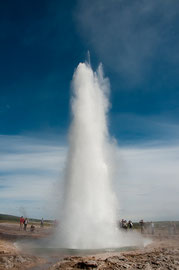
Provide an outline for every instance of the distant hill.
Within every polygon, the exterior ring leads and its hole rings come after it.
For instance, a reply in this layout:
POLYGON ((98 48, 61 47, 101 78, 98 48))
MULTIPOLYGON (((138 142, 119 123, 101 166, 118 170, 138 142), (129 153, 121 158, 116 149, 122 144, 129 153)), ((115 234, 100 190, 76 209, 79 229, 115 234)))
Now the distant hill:
POLYGON ((17 216, 10 215, 4 214, 0 214, 0 221, 8 221, 6 220, 11 221, 19 221, 19 217, 17 216))
MULTIPOLYGON (((0 214, 0 222, 6 221, 19 222, 20 216, 17 216, 5 214, 0 214)), ((35 222, 40 222, 41 220, 42 219, 29 218, 30 221, 35 222)), ((49 220, 44 220, 44 222, 48 222, 50 223, 54 221, 49 220)))

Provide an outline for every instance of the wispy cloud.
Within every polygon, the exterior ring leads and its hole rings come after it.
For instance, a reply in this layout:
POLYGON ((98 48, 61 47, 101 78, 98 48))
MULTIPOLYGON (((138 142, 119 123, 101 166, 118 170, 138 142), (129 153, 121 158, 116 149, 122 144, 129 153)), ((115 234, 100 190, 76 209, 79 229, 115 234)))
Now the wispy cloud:
POLYGON ((49 216, 51 211, 42 211, 42 208, 47 207, 49 199, 53 196, 53 187, 60 179, 64 164, 64 160, 66 155, 66 148, 62 146, 51 144, 47 141, 39 140, 27 137, 19 136, 0 136, 0 187, 1 209, 5 211, 16 214, 19 214, 19 208, 24 207, 29 215, 34 216, 38 216, 40 211, 43 212, 43 216, 49 216), (7 200, 11 202, 7 210, 7 200))
MULTIPOLYGON (((63 171, 67 150, 67 145, 60 146, 57 142, 46 140, 41 140, 23 136, 0 136, 0 196, 1 212, 19 215, 26 213, 28 216, 50 218, 55 217, 55 213, 60 210, 60 204, 55 210, 56 200, 56 196, 60 197, 63 191, 59 186, 62 179, 63 171)), ((179 213, 178 208, 179 200, 178 196, 179 190, 179 172, 178 168, 179 156, 179 143, 164 145, 157 142, 143 145, 123 146, 117 149, 119 160, 118 158, 119 177, 114 181, 116 193, 119 199, 119 217, 131 218, 135 220, 142 218, 149 220, 179 219, 179 213)))
POLYGON ((104 0, 94 1, 96 0, 87 1, 79 0, 78 3, 79 3, 76 14, 76 18, 78 23, 78 28, 83 36, 94 49, 96 53, 105 65, 108 65, 111 69, 124 77, 130 78, 133 82, 141 80, 151 70, 154 59, 159 59, 165 62, 178 62, 179 58, 178 50, 179 40, 177 37, 178 29, 179 1, 175 0, 174 1, 166 0, 135 0, 111 0, 113 1, 104 0))
POLYGON ((171 146, 161 145, 156 142, 155 144, 151 145, 139 146, 128 148, 122 148, 119 152, 121 163, 121 176, 117 183, 117 188, 119 195, 122 209, 122 213, 126 217, 135 219, 138 218, 151 219, 158 220, 179 219, 179 213, 178 209, 179 199, 178 195, 179 193, 179 172, 178 168, 179 156, 179 144, 171 146))

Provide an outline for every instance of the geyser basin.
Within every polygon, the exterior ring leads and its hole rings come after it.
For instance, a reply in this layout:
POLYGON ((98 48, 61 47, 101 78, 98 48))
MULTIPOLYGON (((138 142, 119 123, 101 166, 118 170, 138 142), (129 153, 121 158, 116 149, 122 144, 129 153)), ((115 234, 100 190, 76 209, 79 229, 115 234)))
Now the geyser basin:
POLYGON ((54 255, 59 256, 63 256, 70 255, 68 256, 75 255, 81 255, 79 256, 88 255, 99 254, 106 253, 111 252, 109 253, 115 252, 130 251, 140 247, 134 246, 127 246, 115 248, 92 249, 74 249, 62 248, 52 247, 48 247, 47 244, 44 246, 44 242, 38 241, 19 241, 15 243, 15 246, 19 249, 27 252, 31 254, 38 255, 46 256, 47 255, 52 256, 54 255))
POLYGON ((124 246, 119 245, 118 247, 98 248, 92 248, 94 249, 89 248, 85 249, 71 248, 65 248, 58 246, 54 246, 54 241, 50 238, 38 239, 28 240, 28 239, 15 242, 15 246, 20 250, 34 255, 51 256, 60 256, 81 255, 79 256, 85 255, 100 254, 110 252, 110 253, 115 252, 134 250, 138 248, 142 248, 146 246, 152 242, 150 239, 146 238, 142 238, 141 235, 134 231, 135 232, 129 232, 122 234, 123 238, 125 236, 126 238, 121 240, 123 241, 121 242, 125 242, 124 246))
POLYGON ((68 256, 78 255, 82 256, 83 255, 89 255, 106 253, 111 252, 109 253, 114 252, 131 251, 136 249, 138 247, 134 246, 130 246, 126 247, 117 248, 101 249, 76 249, 58 248, 37 248, 31 249, 31 251, 33 254, 44 255, 70 255, 68 256))

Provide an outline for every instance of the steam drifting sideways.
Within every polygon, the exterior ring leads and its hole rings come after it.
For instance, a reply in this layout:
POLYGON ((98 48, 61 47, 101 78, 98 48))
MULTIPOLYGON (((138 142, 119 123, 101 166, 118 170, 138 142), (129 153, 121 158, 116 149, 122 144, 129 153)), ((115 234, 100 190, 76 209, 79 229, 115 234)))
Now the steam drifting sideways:
POLYGON ((131 244, 136 239, 136 235, 132 236, 120 231, 117 224, 117 200, 112 188, 112 183, 115 170, 115 146, 110 137, 108 132, 107 119, 107 114, 109 107, 108 97, 109 93, 109 82, 103 75, 102 65, 99 66, 97 72, 93 72, 91 66, 87 63, 80 63, 77 68, 74 74, 72 84, 73 93, 71 105, 73 118, 71 126, 69 139, 70 143, 69 148, 64 175, 64 191, 62 212, 59 217, 60 223, 56 236, 56 240, 60 246, 65 248, 84 249, 107 248, 118 247, 131 244))

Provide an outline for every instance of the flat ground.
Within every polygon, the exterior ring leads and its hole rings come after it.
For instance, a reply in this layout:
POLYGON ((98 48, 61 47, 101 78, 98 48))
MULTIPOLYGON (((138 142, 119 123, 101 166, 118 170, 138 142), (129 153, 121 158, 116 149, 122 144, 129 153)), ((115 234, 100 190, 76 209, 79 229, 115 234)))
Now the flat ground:
POLYGON ((53 258, 36 256, 29 254, 24 250, 19 250, 14 243, 18 240, 25 239, 28 241, 32 239, 36 239, 47 236, 52 233, 53 229, 52 227, 48 227, 40 228, 39 224, 36 225, 35 232, 30 232, 29 227, 27 232, 19 230, 19 225, 16 223, 0 223, 0 270, 9 269, 15 270, 20 269, 46 270, 47 269, 53 270, 64 269, 68 270, 75 269, 77 270, 82 269, 112 270, 113 269, 129 269, 133 270, 138 269, 143 269, 147 270, 154 269, 162 270, 169 269, 173 270, 177 269, 179 270, 179 231, 177 231, 175 235, 170 235, 166 229, 167 228, 160 228, 155 231, 155 236, 144 234, 144 237, 149 237, 153 239, 152 243, 146 247, 132 251, 117 253, 108 253, 90 256, 68 256, 64 258, 57 257, 53 258))

